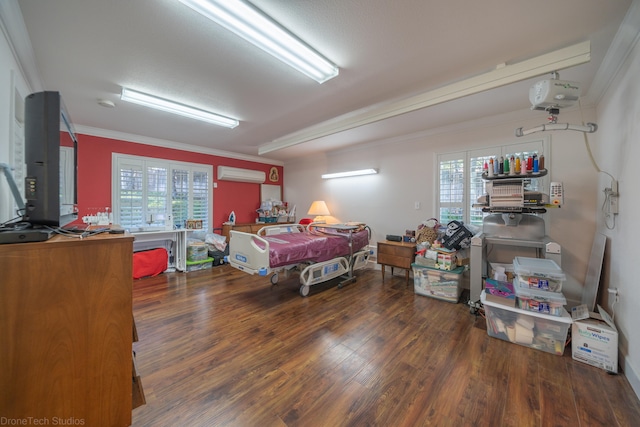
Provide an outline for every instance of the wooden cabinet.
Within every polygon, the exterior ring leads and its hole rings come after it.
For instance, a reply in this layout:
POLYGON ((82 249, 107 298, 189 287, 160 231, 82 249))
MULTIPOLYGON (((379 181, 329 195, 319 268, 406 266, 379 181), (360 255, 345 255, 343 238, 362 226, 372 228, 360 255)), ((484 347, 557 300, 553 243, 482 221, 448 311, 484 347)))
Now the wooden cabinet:
POLYGON ((253 234, 257 234, 260 229, 266 226, 294 224, 290 222, 283 223, 255 223, 233 224, 223 224, 222 231, 222 235, 226 237, 228 243, 230 236, 230 231, 233 230, 253 234))
POLYGON ((0 245, 0 380, 0 415, 7 420, 33 419, 48 425, 130 426, 132 413, 132 257, 133 237, 129 235, 114 235, 104 234, 83 239, 57 236, 45 242, 0 245))
POLYGON ((377 260, 378 264, 381 264, 382 276, 384 282, 385 266, 390 266, 392 276, 394 267, 405 269, 405 277, 408 284, 409 280, 409 273, 411 269, 411 265, 414 261, 415 257, 416 245, 415 243, 387 241, 383 241, 377 243, 377 260))

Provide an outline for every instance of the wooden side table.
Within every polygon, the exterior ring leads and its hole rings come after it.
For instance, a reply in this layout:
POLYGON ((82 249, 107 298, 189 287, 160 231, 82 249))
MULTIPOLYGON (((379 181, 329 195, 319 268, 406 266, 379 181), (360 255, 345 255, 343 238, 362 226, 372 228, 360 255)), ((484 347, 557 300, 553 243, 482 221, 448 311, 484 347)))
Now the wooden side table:
POLYGON ((407 285, 409 282, 409 273, 411 268, 411 264, 414 262, 416 249, 416 244, 408 242, 398 242, 385 240, 377 243, 377 260, 378 264, 381 264, 382 276, 384 282, 385 266, 390 266, 392 276, 394 267, 401 268, 406 270, 406 276, 407 285))

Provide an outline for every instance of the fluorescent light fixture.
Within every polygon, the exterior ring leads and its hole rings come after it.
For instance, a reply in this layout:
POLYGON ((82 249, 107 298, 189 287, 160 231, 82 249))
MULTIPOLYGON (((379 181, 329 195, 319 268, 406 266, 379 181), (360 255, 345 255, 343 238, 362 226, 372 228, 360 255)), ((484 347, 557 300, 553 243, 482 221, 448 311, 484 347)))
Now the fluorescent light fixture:
POLYGON ((163 111, 202 121, 229 128, 234 128, 238 126, 239 122, 238 120, 222 116, 193 107, 178 103, 126 88, 122 88, 121 100, 130 102, 163 111))
POLYGON ((501 64, 492 71, 394 102, 355 111, 349 114, 332 119, 262 145, 258 148, 258 154, 262 155, 320 138, 383 120, 403 114, 439 104, 532 78, 570 67, 590 62, 590 42, 586 41, 571 46, 517 63, 511 64, 501 64))
POLYGON ((251 4, 245 1, 237 0, 178 0, 182 3, 222 26, 285 63, 320 83, 324 82, 338 75, 340 69, 336 66, 251 4))
POLYGON ((377 169, 364 169, 362 170, 348 171, 344 172, 324 174, 321 177, 324 179, 330 179, 335 178, 348 177, 364 175, 377 174, 377 169))

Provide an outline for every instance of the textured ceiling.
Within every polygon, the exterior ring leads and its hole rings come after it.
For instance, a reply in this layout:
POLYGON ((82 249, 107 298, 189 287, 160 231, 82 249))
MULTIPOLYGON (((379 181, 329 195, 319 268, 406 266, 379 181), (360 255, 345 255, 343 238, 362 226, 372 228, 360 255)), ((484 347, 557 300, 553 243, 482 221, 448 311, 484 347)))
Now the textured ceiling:
MULTIPOLYGON (((586 94, 631 1, 571 0, 512 1, 424 0, 252 0, 255 5, 339 66, 341 75, 321 85, 290 68, 174 0, 17 0, 30 40, 37 76, 30 82, 34 90, 60 90, 73 121, 79 129, 96 129, 247 155, 257 156, 260 146, 319 123, 419 93, 495 69, 498 64, 518 62, 587 40, 591 42, 591 62, 562 71, 561 79, 581 81, 586 94), (240 119, 240 126, 231 130, 174 116, 118 100, 122 85, 240 119), (116 108, 99 107, 97 99, 113 100, 116 108)), ((529 108, 528 89, 533 79, 336 134, 290 148, 270 152, 264 157, 281 161, 315 152, 387 139, 498 113, 529 108)))

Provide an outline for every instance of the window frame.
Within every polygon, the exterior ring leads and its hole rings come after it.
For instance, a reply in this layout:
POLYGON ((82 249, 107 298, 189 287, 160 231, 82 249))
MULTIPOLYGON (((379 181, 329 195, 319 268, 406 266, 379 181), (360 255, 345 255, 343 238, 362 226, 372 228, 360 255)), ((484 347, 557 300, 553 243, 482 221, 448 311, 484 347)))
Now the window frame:
MULTIPOLYGON (((479 173, 472 174, 472 160, 482 157, 497 157, 526 152, 534 152, 545 155, 545 169, 550 170, 550 140, 548 136, 543 138, 489 147, 439 153, 436 155, 435 182, 436 193, 435 202, 435 215, 441 223, 447 223, 453 219, 458 219, 467 224, 482 226, 482 220, 472 219, 473 212, 477 215, 478 209, 471 207, 477 200, 471 200, 472 196, 477 198, 477 192, 471 191, 474 184, 471 180, 476 179, 481 175, 481 168, 479 173), (443 186, 441 170, 444 162, 449 162, 456 160, 462 161, 463 186, 461 202, 453 204, 443 203, 441 190, 443 186), (450 215, 443 219, 442 210, 449 208, 457 208, 461 209, 461 215, 450 215)), ((539 190, 547 193, 551 181, 549 173, 543 177, 537 178, 535 184, 539 190)), ((481 194, 486 194, 486 181, 482 180, 481 194)), ((482 219, 489 214, 480 212, 482 219)))
MULTIPOLYGON (((167 173, 166 192, 166 212, 161 224, 153 227, 161 231, 185 226, 181 224, 176 224, 173 212, 173 197, 174 192, 173 183, 174 171, 188 172, 189 187, 187 201, 188 205, 187 214, 192 220, 194 201, 194 174, 199 173, 206 174, 207 187, 206 192, 207 197, 205 218, 196 218, 203 220, 203 229, 209 230, 212 226, 213 206, 213 166, 211 165, 131 155, 119 153, 112 153, 112 210, 114 223, 120 223, 121 203, 120 194, 120 172, 123 168, 134 168, 142 171, 142 217, 146 218, 149 192, 147 178, 147 171, 150 167, 166 169, 167 173)), ((147 228, 148 224, 143 223, 139 226, 147 228)))

